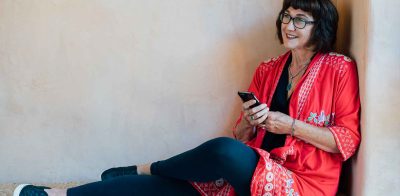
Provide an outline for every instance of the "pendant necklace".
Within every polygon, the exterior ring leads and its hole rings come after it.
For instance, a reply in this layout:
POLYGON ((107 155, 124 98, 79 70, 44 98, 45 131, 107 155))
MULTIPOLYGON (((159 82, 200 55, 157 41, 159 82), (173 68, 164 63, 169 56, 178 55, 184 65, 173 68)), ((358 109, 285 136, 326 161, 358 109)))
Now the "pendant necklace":
POLYGON ((289 92, 292 87, 292 83, 294 78, 298 76, 308 65, 310 62, 310 60, 307 61, 307 62, 303 64, 303 66, 297 73, 293 75, 291 72, 290 67, 294 64, 292 63, 291 63, 288 69, 289 73, 289 82, 287 86, 287 92, 289 92))

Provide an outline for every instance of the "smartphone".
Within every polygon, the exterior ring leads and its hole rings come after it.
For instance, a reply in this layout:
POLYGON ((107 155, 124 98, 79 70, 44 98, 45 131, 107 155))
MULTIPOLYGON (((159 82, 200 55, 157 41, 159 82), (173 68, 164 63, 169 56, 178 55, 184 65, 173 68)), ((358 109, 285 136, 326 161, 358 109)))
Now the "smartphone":
POLYGON ((261 104, 260 102, 252 92, 244 92, 238 91, 238 95, 239 95, 243 102, 245 102, 249 101, 253 99, 257 102, 249 107, 252 108, 260 105, 261 104))

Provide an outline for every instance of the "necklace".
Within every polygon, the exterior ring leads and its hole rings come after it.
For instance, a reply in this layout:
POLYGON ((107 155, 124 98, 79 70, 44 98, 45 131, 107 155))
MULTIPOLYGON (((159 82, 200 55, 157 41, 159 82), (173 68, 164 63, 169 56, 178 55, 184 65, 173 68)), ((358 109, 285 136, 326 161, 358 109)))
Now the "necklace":
POLYGON ((289 73, 289 82, 287 86, 287 89, 285 89, 289 92, 292 87, 292 83, 294 78, 298 76, 308 65, 310 62, 310 61, 309 59, 306 63, 302 64, 303 67, 295 74, 293 75, 291 72, 290 67, 292 67, 293 63, 291 63, 288 69, 289 73))

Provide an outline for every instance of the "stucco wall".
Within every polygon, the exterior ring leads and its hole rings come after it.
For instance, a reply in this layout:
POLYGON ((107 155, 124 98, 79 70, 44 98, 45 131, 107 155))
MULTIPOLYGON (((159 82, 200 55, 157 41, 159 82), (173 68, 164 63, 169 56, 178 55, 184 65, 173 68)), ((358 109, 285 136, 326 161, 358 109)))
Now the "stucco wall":
POLYGON ((156 0, 114 1, 96 0, 87 1, 75 0, 0 0, 0 179, 0 183, 15 182, 57 182, 98 180, 99 173, 108 167, 148 162, 164 158, 195 146, 210 138, 220 135, 228 135, 239 108, 240 101, 237 97, 236 92, 247 88, 254 70, 260 61, 279 54, 283 51, 275 37, 274 22, 282 1, 270 0, 190 0, 156 0))
MULTIPOLYGON (((164 1, 158 0, 115 1, 94 0, 90 1, 68 0, 36 0, 26 1, 0 0, 0 183, 19 182, 56 182, 97 180, 100 171, 112 166, 146 162, 164 158, 192 147, 209 138, 219 135, 227 135, 237 113, 239 101, 235 94, 238 89, 245 89, 258 62, 268 57, 278 55, 282 50, 275 38, 274 19, 282 1, 268 0, 219 0, 164 1)), ((376 0, 335 0, 341 15, 338 49, 354 58, 358 64, 362 105, 362 132, 363 138, 359 152, 353 160, 352 195, 396 195, 400 190, 399 184, 400 162, 397 150, 400 146, 399 99, 400 72, 398 47, 400 40, 398 36, 400 20, 397 15, 400 2, 395 0, 380 1, 376 0)))
POLYGON ((383 2, 378 0, 370 0, 370 13, 368 42, 369 47, 366 70, 365 109, 364 125, 365 129, 364 134, 363 150, 364 156, 363 161, 365 165, 364 178, 363 195, 398 195, 400 191, 400 158, 399 154, 400 144, 400 93, 399 89, 400 85, 400 52, 399 48, 400 40, 399 36, 400 28, 400 20, 398 16, 400 7, 400 1, 396 0, 387 0, 383 2))
POLYGON ((400 146, 400 103, 399 97, 400 75, 400 52, 399 48, 400 40, 398 35, 400 31, 398 13, 400 2, 396 0, 379 1, 375 0, 355 0, 351 1, 343 0, 337 0, 336 3, 340 13, 340 26, 338 48, 356 59, 358 66, 362 107, 362 141, 358 153, 352 160, 352 174, 351 195, 397 195, 400 191, 398 174, 400 174, 400 158, 397 153, 400 146))

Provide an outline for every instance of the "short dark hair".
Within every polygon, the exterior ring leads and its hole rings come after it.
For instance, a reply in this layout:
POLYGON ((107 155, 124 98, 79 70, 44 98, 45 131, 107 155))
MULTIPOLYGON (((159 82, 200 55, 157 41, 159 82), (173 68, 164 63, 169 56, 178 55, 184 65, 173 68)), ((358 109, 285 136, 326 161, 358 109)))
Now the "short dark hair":
POLYGON ((306 46, 310 47, 315 45, 314 52, 318 52, 326 53, 332 51, 336 41, 338 24, 339 19, 337 9, 330 0, 284 0, 282 8, 280 12, 276 21, 277 33, 279 39, 282 44, 283 40, 281 30, 281 24, 280 15, 286 11, 290 7, 308 12, 313 16, 315 22, 312 31, 310 39, 306 45, 306 46))

